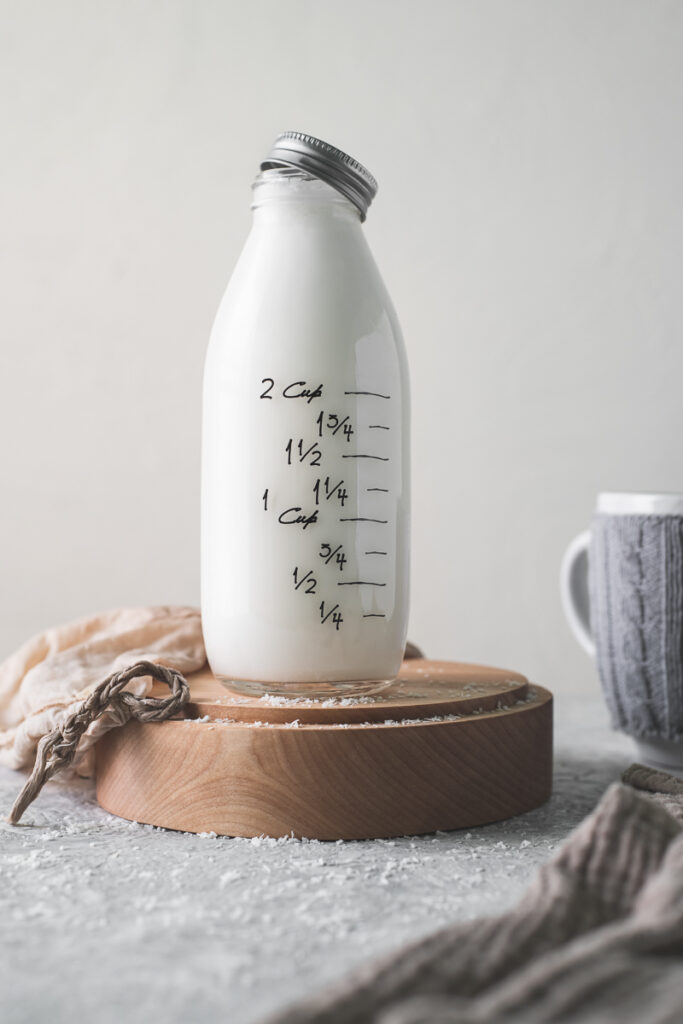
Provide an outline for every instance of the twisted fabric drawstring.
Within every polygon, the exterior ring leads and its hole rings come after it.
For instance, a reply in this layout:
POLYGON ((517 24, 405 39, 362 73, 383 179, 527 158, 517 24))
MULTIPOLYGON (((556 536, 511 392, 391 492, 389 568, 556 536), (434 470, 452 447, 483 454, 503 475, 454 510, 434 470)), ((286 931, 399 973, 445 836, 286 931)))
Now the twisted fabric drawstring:
POLYGON ((133 719, 143 722, 159 722, 172 718, 189 699, 189 686, 182 674, 173 669, 147 661, 140 661, 126 669, 112 674, 100 683, 95 688, 60 725, 41 738, 37 748, 36 757, 32 771, 15 802, 7 819, 10 824, 16 825, 29 805, 35 800, 46 781, 73 761, 80 740, 90 725, 106 713, 112 717, 117 727, 133 719), (139 697, 124 689, 133 678, 149 676, 166 684, 172 692, 168 697, 160 698, 147 696, 139 697))

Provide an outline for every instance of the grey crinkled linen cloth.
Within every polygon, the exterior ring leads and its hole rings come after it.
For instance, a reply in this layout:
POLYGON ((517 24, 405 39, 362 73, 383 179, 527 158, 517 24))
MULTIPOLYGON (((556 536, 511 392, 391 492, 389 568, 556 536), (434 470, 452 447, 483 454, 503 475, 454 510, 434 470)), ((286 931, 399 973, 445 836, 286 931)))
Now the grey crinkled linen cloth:
POLYGON ((351 976, 346 982, 270 1020, 270 1024, 535 1024, 550 1022, 573 1024, 679 1024, 683 1019, 683 780, 635 764, 624 774, 623 783, 611 785, 592 814, 586 818, 539 873, 519 906, 504 915, 451 927, 351 976))

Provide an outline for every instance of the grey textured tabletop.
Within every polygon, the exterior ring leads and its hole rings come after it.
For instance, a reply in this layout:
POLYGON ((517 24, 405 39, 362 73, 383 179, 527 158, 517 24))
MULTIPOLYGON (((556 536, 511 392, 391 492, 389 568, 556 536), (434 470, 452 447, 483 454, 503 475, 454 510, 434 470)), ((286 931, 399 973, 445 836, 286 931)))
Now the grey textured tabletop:
MULTIPOLYGON (((136 1024, 162 1018, 167 1024, 214 1021, 250 1024, 372 959, 444 925, 502 911, 520 897, 537 867, 592 808, 604 790, 634 758, 630 740, 609 730, 605 709, 598 698, 555 700, 556 743, 554 793, 547 805, 515 819, 470 830, 388 840, 337 843, 262 839, 245 840, 171 832, 114 818, 98 807, 90 781, 59 779, 49 784, 17 828, 0 822, 0 1019, 6 1024, 86 1020, 91 1024, 136 1024)), ((0 769, 0 801, 5 814, 23 780, 17 773, 0 769)))

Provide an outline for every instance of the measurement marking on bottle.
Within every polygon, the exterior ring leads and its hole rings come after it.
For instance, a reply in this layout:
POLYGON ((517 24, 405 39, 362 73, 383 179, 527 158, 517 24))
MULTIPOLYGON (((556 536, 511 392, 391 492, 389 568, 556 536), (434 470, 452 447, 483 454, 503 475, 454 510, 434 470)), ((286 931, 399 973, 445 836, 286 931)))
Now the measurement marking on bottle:
POLYGON ((344 419, 340 420, 337 425, 332 432, 334 437, 338 432, 349 420, 348 414, 344 419))
POLYGON ((339 630, 339 626, 344 622, 343 617, 338 604, 335 604, 333 608, 326 612, 326 608, 325 601, 321 601, 320 607, 321 625, 331 619, 331 621, 337 631, 339 630))
POLYGON ((290 438, 285 448, 287 455, 287 461, 288 465, 295 463, 297 458, 299 463, 304 463, 309 456, 312 456, 309 464, 314 467, 319 466, 322 456, 322 451, 315 442, 306 449, 304 447, 305 443, 303 439, 299 439, 297 446, 293 447, 294 438, 290 438))
POLYGON ((387 400, 389 400, 391 396, 382 394, 369 391, 345 391, 344 394, 347 395, 368 396, 381 398, 387 400))
POLYGON ((377 455, 371 454, 343 454, 341 458, 362 458, 373 459, 386 462, 390 461, 389 457, 382 457, 377 455))
POLYGON ((343 571, 344 565, 347 560, 342 551, 343 544, 340 544, 333 550, 331 545, 327 543, 322 543, 320 549, 319 555, 324 561, 326 565, 329 564, 332 559, 335 558, 339 568, 339 571, 343 571))
POLYGON ((389 520, 380 519, 369 517, 340 517, 339 522, 371 522, 383 524, 387 524, 389 520))
POLYGON ((363 553, 366 555, 380 555, 384 556, 388 554, 386 551, 372 550, 371 551, 367 551, 363 553))
POLYGON ((299 574, 299 568, 295 567, 292 574, 294 579, 295 590, 299 590, 306 583, 306 588, 305 593, 310 594, 314 594, 316 591, 317 582, 311 570, 307 571, 304 576, 300 577, 299 574))
MULTIPOLYGON (((344 487, 344 479, 340 480, 338 484, 330 487, 330 477, 328 476, 322 481, 324 497, 328 501, 335 496, 343 508, 349 495, 344 487)), ((319 477, 313 487, 313 491, 316 499, 316 504, 320 504, 321 486, 321 481, 319 477)))
POLYGON ((388 489, 387 488, 375 487, 368 487, 370 488, 366 488, 367 492, 377 492, 388 493, 388 489))
POLYGON ((388 430, 392 429, 388 426, 384 425, 369 425, 368 429, 377 429, 388 430))
POLYGON ((381 613, 365 613, 362 618, 380 617, 385 618, 387 614, 381 613))
POLYGON ((385 582, 365 581, 340 581, 336 584, 339 586, 366 585, 380 587, 384 587, 387 585, 385 582))
POLYGON ((332 432, 332 436, 336 436, 341 429, 346 440, 350 442, 351 437, 355 432, 351 423, 349 415, 347 415, 341 420, 339 414, 321 411, 315 421, 318 426, 318 435, 322 438, 325 429, 332 432))

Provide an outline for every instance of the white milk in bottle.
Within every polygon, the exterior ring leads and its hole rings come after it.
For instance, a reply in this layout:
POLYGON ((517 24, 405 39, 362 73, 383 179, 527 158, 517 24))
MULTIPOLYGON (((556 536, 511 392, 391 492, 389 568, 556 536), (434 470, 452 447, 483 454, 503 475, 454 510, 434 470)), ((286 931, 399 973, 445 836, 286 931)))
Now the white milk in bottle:
POLYGON ((213 673, 238 692, 319 698, 368 693, 392 680, 400 667, 406 638, 409 582, 409 391, 404 346, 396 315, 364 236, 362 223, 377 187, 374 178, 356 161, 323 141, 289 131, 277 139, 253 186, 253 227, 220 306, 210 340, 204 375, 202 492, 202 619, 208 657, 213 673))

